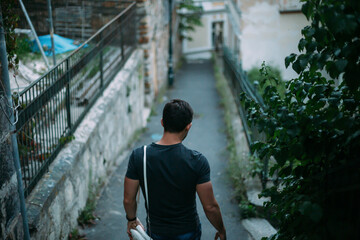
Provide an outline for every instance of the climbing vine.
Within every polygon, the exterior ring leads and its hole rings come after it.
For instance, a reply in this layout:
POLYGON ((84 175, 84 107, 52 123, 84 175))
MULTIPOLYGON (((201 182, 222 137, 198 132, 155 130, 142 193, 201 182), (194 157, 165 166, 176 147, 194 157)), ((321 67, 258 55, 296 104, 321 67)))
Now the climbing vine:
MULTIPOLYGON (((303 37, 298 44, 299 54, 292 54, 285 59, 286 68, 291 66, 300 76, 287 82, 285 96, 280 95, 275 85, 266 86, 263 93, 265 109, 261 110, 260 106, 247 96, 243 95, 243 101, 249 113, 248 120, 267 136, 265 141, 256 142, 250 147, 259 154, 260 159, 274 157, 276 162, 270 171, 270 177, 277 178, 280 184, 264 190, 261 195, 272 199, 264 205, 268 209, 272 209, 272 215, 279 223, 278 233, 269 239, 359 239, 360 213, 356 210, 359 200, 360 184, 360 80, 360 2, 356 0, 339 1, 335 0, 309 0, 304 2, 302 11, 311 24, 302 30, 303 37)), ((263 67, 264 78, 263 83, 271 78, 263 67)))

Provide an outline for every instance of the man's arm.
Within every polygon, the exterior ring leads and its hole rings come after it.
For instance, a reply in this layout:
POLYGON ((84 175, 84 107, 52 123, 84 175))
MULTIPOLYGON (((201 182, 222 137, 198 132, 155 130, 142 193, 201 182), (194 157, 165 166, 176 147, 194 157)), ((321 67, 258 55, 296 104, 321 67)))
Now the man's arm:
POLYGON ((223 222, 221 214, 220 208, 214 196, 213 191, 212 184, 210 181, 205 183, 199 184, 196 186, 196 190, 202 204, 205 213, 207 217, 210 222, 217 230, 218 231, 215 237, 216 240, 218 236, 222 240, 226 240, 226 231, 223 222))
POLYGON ((131 219, 135 218, 136 216, 137 204, 136 200, 136 196, 139 186, 139 180, 135 180, 125 177, 124 188, 124 197, 123 204, 128 218, 131 219))
POLYGON ((139 186, 139 180, 135 180, 125 177, 124 188, 124 198, 123 203, 126 214, 126 216, 128 220, 127 233, 128 233, 130 238, 131 238, 130 228, 136 228, 137 225, 141 225, 143 227, 140 222, 139 220, 138 222, 136 215, 137 207, 136 196, 139 186), (129 221, 129 219, 131 220, 133 221, 129 221))

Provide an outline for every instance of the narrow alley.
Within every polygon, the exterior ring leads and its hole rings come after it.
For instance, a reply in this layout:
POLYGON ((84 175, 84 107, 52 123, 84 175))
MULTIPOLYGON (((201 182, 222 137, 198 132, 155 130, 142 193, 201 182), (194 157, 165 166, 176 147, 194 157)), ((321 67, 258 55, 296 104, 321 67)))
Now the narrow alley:
MULTIPOLYGON (((191 62, 184 63, 181 69, 177 71, 174 87, 168 90, 163 97, 164 101, 156 106, 156 113, 151 116, 147 126, 147 130, 132 147, 136 147, 156 141, 161 137, 162 129, 160 122, 162 109, 167 100, 175 98, 180 98, 189 102, 192 106, 195 113, 192 128, 188 136, 184 141, 184 145, 201 152, 206 156, 209 161, 211 169, 211 178, 214 188, 214 193, 221 208, 226 229, 229 240, 245 240, 250 239, 247 233, 240 223, 240 218, 239 209, 236 202, 232 197, 232 188, 230 180, 227 173, 227 140, 225 132, 225 125, 223 119, 223 111, 220 105, 220 98, 216 90, 212 64, 211 60, 199 60, 191 62)), ((110 179, 99 200, 95 213, 100 218, 94 226, 84 229, 87 239, 123 240, 128 239, 126 232, 126 224, 125 213, 122 205, 123 197, 123 183, 128 161, 126 158, 121 164, 110 179)), ((197 199, 197 206, 202 226, 202 239, 206 240, 213 239, 216 232, 207 219, 201 206, 199 199, 197 199)), ((142 196, 138 208, 138 215, 141 221, 145 224, 145 210, 142 196)))

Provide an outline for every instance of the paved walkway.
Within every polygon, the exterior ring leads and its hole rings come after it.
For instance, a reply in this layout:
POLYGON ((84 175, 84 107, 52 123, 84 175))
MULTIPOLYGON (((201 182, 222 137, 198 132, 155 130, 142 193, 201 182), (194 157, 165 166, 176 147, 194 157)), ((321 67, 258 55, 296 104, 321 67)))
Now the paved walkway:
MULTIPOLYGON (((186 63, 177 73, 175 81, 174 88, 168 91, 164 98, 170 99, 175 98, 180 98, 189 102, 193 107, 195 114, 193 125, 187 138, 184 142, 184 145, 201 152, 206 156, 209 161, 211 169, 211 178, 214 188, 214 192, 222 212, 228 236, 228 240, 249 240, 248 235, 240 223, 240 217, 237 203, 233 200, 231 183, 227 174, 227 141, 225 133, 225 125, 223 121, 223 111, 220 105, 220 99, 215 88, 215 82, 212 65, 210 61, 186 63)), ((95 226, 84 230, 88 239, 105 240, 124 240, 128 239, 126 232, 126 224, 125 213, 122 205, 123 195, 123 181, 127 166, 127 159, 118 168, 114 174, 99 200, 96 213, 101 218, 95 226)), ((135 143, 135 147, 141 146, 158 140, 157 137, 161 136, 162 132, 162 128, 160 122, 162 110, 164 103, 158 105, 156 111, 158 115, 152 116, 148 124, 148 130, 141 136, 139 141, 135 143)), ((202 224, 202 239, 207 240, 214 239, 215 234, 215 230, 206 218, 199 200, 197 199, 198 210, 202 224)), ((138 208, 138 215, 141 221, 145 224, 145 210, 142 198, 138 208)))

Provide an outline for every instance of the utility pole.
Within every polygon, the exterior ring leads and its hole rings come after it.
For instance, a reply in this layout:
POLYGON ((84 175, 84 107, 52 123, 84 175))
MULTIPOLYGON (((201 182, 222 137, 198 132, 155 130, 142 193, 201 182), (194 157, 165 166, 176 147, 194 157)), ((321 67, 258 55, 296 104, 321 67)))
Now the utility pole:
POLYGON ((53 61, 54 67, 56 64, 55 48, 54 39, 54 31, 53 24, 52 13, 51 0, 47 0, 48 10, 49 17, 48 21, 49 19, 50 29, 50 34, 52 47, 53 61))
POLYGON ((3 24, 2 10, 0 4, 0 50, 1 74, 1 81, 3 82, 4 90, 7 100, 7 109, 1 109, 5 112, 0 113, 3 115, 7 115, 10 122, 6 122, 10 125, 10 129, 13 160, 16 173, 17 177, 18 188, 18 192, 20 200, 20 208, 23 222, 24 236, 24 240, 30 240, 30 236, 29 232, 27 215, 26 210, 24 195, 22 183, 22 177, 21 173, 19 155, 16 134, 16 125, 15 127, 13 104, 10 86, 8 67, 7 51, 6 50, 5 36, 3 24))
POLYGON ((22 9, 28 23, 34 36, 36 42, 38 46, 48 70, 50 70, 50 66, 42 47, 37 35, 37 34, 27 13, 26 9, 22 1, 23 0, 19 0, 20 5, 22 9))
POLYGON ((169 52, 168 63, 168 85, 171 87, 173 84, 174 79, 173 66, 173 61, 172 57, 173 53, 172 44, 172 0, 169 0, 169 47, 168 54, 169 52))

